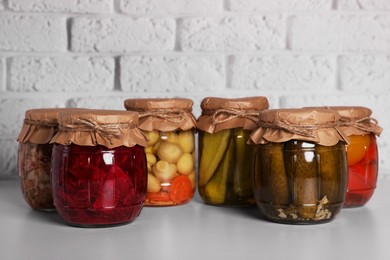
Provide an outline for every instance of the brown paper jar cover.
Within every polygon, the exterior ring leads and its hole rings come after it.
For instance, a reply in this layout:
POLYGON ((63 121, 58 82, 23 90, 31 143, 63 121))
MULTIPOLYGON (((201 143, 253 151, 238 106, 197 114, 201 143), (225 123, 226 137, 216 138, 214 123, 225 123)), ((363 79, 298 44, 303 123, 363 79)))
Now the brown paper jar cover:
POLYGON ((137 126, 138 122, 138 113, 129 111, 111 110, 90 110, 86 111, 76 111, 60 113, 59 118, 59 130, 50 142, 66 145, 74 144, 84 146, 91 146, 102 145, 108 148, 113 148, 121 146, 132 147, 136 145, 146 146, 146 137, 137 126))
POLYGON ((251 133, 250 140, 255 144, 264 144, 270 142, 285 142, 293 139, 311 142, 326 146, 332 146, 341 141, 348 143, 348 138, 338 126, 339 114, 335 111, 327 109, 311 109, 274 109, 262 111, 259 116, 258 128, 251 133))
POLYGON ((256 128, 256 122, 260 111, 268 109, 269 105, 268 99, 263 96, 254 96, 256 97, 233 98, 205 97, 201 103, 202 114, 197 121, 197 128, 208 133, 215 133, 225 129, 239 128, 243 128, 247 130, 252 130, 256 128))
POLYGON ((193 101, 191 99, 181 98, 153 98, 149 99, 128 99, 124 101, 125 109, 131 111, 135 111, 139 113, 139 128, 146 131, 151 131, 155 130, 162 131, 188 130, 194 128, 196 124, 196 121, 192 112, 193 101))
POLYGON ((372 110, 366 107, 356 106, 331 106, 326 108, 337 111, 340 117, 339 123, 339 127, 347 136, 356 135, 373 134, 379 136, 383 130, 378 124, 377 120, 371 117, 372 114, 372 110))
POLYGON ((48 144, 52 138, 58 130, 58 118, 60 113, 78 110, 86 110, 79 108, 42 108, 40 109, 30 109, 25 112, 25 117, 21 131, 19 134, 17 141, 21 143, 25 143, 30 142, 36 144, 48 144))

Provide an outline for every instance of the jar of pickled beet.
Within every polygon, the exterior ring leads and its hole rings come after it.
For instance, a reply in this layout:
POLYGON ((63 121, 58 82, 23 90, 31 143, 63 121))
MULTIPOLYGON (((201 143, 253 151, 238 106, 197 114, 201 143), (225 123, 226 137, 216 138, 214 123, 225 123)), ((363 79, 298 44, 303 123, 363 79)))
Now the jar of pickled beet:
POLYGON ((347 184, 347 160, 345 146, 346 140, 343 133, 337 126, 339 119, 338 112, 324 109, 274 109, 262 112, 259 116, 258 127, 251 135, 251 140, 255 145, 254 182, 254 189, 255 197, 259 211, 269 220, 276 222, 290 224, 313 224, 331 221, 336 216, 343 206, 347 184))
POLYGON ((197 127, 199 130, 199 161, 198 190, 201 197, 206 204, 224 206, 246 206, 255 205, 253 190, 253 174, 252 170, 254 149, 252 145, 247 144, 251 131, 255 129, 258 115, 260 111, 267 109, 269 105, 266 97, 259 96, 255 97, 238 98, 234 99, 211 97, 204 98, 201 103, 202 113, 197 122, 197 127))
POLYGON ((127 223, 136 219, 140 213, 146 196, 147 174, 147 167, 146 158, 143 148, 146 144, 146 136, 137 128, 138 114, 133 112, 109 110, 91 110, 84 112, 60 113, 59 122, 59 131, 50 142, 54 143, 52 161, 52 185, 54 204, 59 215, 67 224, 84 227, 94 227, 107 226, 127 223))
POLYGON ((172 206, 185 204, 192 200, 196 188, 195 181, 195 119, 192 113, 192 109, 193 101, 189 99, 177 98, 157 98, 153 99, 129 99, 125 100, 125 108, 131 111, 135 111, 139 113, 139 128, 143 130, 148 137, 147 147, 145 149, 147 160, 148 176, 147 195, 145 203, 146 206, 172 206))
POLYGON ((363 107, 347 107, 330 107, 329 108, 338 112, 340 116, 340 128, 349 138, 350 142, 347 146, 348 172, 348 186, 345 200, 344 207, 357 207, 365 205, 370 199, 374 193, 376 186, 378 174, 378 153, 376 137, 380 135, 382 130, 375 119, 371 117, 372 112, 369 108, 363 107))
POLYGON ((58 130, 58 114, 61 112, 74 110, 75 109, 57 108, 48 108, 46 109, 33 109, 25 111, 25 117, 21 131, 17 139, 19 143, 18 156, 18 175, 22 193, 25 200, 32 209, 43 211, 51 211, 55 210, 51 191, 50 176, 52 149, 53 145, 49 143, 52 138, 58 130))

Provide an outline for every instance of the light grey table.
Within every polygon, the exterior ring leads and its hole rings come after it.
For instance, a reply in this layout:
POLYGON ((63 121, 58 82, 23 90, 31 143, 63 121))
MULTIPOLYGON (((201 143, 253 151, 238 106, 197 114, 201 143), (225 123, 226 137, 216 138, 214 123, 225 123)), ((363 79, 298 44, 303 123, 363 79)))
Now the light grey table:
POLYGON ((390 180, 380 179, 374 198, 363 208, 343 209, 334 221, 325 224, 300 226, 273 223, 260 219, 256 208, 225 208, 204 205, 197 195, 189 204, 177 207, 155 208, 144 208, 138 218, 130 224, 107 228, 79 228, 68 226, 54 213, 44 213, 31 210, 23 200, 18 185, 17 181, 0 181, 0 260, 50 260, 101 259, 114 260, 129 259, 198 260, 257 259, 261 260, 282 259, 300 260, 313 259, 336 260, 340 259, 357 260, 390 260, 390 180))

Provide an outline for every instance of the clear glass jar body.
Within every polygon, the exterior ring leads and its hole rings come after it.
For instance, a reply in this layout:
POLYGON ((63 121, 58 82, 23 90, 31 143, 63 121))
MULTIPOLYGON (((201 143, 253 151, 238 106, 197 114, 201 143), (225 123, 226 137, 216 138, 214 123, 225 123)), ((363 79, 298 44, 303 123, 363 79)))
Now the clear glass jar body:
POLYGON ((148 166, 148 189, 145 206, 168 206, 181 205, 189 202, 193 197, 196 188, 195 179, 195 149, 194 130, 190 130, 182 131, 181 130, 164 132, 165 131, 159 131, 145 132, 149 139, 148 145, 145 149, 148 166))
POLYGON ((127 147, 122 146, 111 149, 101 146, 93 146, 65 145, 55 144, 53 148, 52 165, 52 183, 54 204, 58 213, 65 222, 71 225, 86 227, 95 227, 127 223, 134 220, 141 212, 146 194, 147 179, 145 154, 141 146, 127 147))
POLYGON ((20 143, 18 151, 18 173, 20 186, 25 200, 32 209, 43 211, 51 211, 55 210, 51 191, 50 174, 52 150, 53 145, 49 144, 36 144, 29 142, 25 143, 20 143))
POLYGON ((254 187, 254 191, 257 204, 260 211, 266 218, 272 221, 289 224, 313 224, 331 221, 335 217, 342 207, 345 199, 345 194, 347 186, 347 163, 345 145, 341 142, 334 146, 323 146, 308 142, 292 140, 282 143, 271 143, 260 145, 256 145, 254 175, 255 182, 254 187))
POLYGON ((347 147, 348 167, 348 186, 345 200, 344 207, 359 207, 365 205, 370 199, 375 191, 378 174, 378 154, 376 138, 372 133, 367 135, 354 135, 350 136, 350 143, 347 147))
POLYGON ((227 129, 211 134, 203 131, 199 131, 199 169, 198 188, 200 196, 206 204, 224 206, 254 206, 255 202, 253 192, 253 164, 254 146, 247 144, 251 131, 240 128, 235 128, 231 129, 227 129))

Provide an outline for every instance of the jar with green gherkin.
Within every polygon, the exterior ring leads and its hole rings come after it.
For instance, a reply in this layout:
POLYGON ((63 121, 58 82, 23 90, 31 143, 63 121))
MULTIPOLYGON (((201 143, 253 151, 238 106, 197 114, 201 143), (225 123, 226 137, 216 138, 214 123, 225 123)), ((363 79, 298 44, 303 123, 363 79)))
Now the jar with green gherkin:
POLYGON ((269 104, 266 97, 259 96, 255 97, 235 98, 229 98, 207 97, 202 100, 201 105, 202 113, 197 122, 199 151, 198 162, 199 166, 198 183, 198 190, 201 198, 206 204, 222 206, 254 206, 255 202, 253 192, 253 171, 252 171, 254 147, 247 144, 250 134, 256 127, 256 121, 260 111, 268 108, 269 104))
POLYGON ((314 224, 328 222, 334 219, 341 209, 344 203, 347 186, 347 168, 346 145, 348 139, 342 131, 338 128, 339 116, 337 112, 326 109, 272 109, 260 113, 257 129, 252 132, 250 141, 255 144, 254 167, 254 192, 257 205, 260 212, 266 219, 276 222, 290 224, 314 224))

